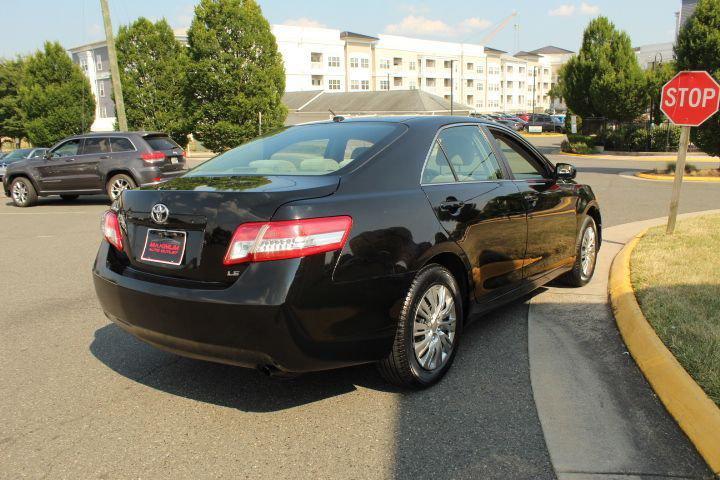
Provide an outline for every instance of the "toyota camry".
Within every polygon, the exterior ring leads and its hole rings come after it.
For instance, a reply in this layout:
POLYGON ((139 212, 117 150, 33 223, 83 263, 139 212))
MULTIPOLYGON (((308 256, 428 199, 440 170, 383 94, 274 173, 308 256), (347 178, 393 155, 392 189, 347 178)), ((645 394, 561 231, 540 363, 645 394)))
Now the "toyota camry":
POLYGON ((574 287, 585 285, 593 275, 602 229, 600 209, 591 188, 574 181, 576 171, 570 164, 552 164, 537 149, 507 127, 471 118, 427 116, 347 119, 290 127, 229 150, 168 183, 124 192, 102 218, 103 239, 93 268, 95 289, 108 318, 143 341, 184 356, 254 368, 272 375, 287 375, 373 362, 388 381, 407 387, 425 387, 439 380, 452 365, 467 321, 556 279, 574 287))

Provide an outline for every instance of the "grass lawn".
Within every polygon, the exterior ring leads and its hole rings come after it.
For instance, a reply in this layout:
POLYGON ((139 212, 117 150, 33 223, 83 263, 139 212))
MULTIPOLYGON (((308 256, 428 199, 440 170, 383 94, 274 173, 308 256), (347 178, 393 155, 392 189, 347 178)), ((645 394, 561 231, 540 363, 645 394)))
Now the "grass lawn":
POLYGON ((665 236, 665 226, 652 229, 643 237, 634 251, 631 260, 631 277, 638 301, 644 314, 665 344, 688 372, 714 401, 720 406, 720 215, 713 215, 678 222, 674 236, 665 236))

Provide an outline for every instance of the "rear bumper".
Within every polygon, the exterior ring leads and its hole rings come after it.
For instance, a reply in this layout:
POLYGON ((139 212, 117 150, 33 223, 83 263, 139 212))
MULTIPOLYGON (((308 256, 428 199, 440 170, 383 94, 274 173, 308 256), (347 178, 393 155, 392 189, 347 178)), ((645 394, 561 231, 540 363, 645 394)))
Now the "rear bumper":
POLYGON ((139 182, 139 186, 144 187, 156 185, 170 180, 187 173, 187 169, 168 172, 164 172, 156 167, 149 167, 140 170, 136 174, 139 182))
POLYGON ((107 266, 108 243, 103 242, 93 269, 95 289, 106 316, 125 330, 147 343, 189 357, 252 368, 269 366, 287 372, 316 371, 375 361, 386 356, 392 345, 396 322, 392 317, 393 306, 398 300, 394 296, 404 279, 374 280, 376 299, 359 292, 372 290, 367 284, 327 285, 315 278, 312 268, 303 267, 300 259, 252 264, 235 283, 226 289, 203 290, 179 287, 144 281, 118 274, 107 266))

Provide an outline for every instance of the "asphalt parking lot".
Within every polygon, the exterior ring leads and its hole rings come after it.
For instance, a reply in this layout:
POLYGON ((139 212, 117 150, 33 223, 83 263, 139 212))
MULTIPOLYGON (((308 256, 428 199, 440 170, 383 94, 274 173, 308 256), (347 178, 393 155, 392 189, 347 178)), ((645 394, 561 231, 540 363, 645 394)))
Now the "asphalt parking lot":
MULTIPOLYGON (((456 478, 555 478, 531 386, 528 350, 528 301, 518 301, 487 316, 468 328, 455 364, 445 380, 428 391, 405 393, 387 386, 371 365, 315 374, 292 380, 269 379, 258 372, 177 357, 142 344, 107 321, 95 300, 90 270, 100 238, 99 221, 109 202, 101 197, 86 197, 70 203, 50 197, 31 209, 17 209, 0 193, 0 282, 1 300, 0 389, 0 478, 456 478)), ((666 215, 671 185, 626 178, 620 174, 656 166, 645 162, 603 161, 578 158, 571 161, 579 168, 579 181, 591 184, 600 200, 606 227, 666 215)), ((681 204, 681 212, 706 210, 720 205, 720 187, 716 184, 685 184, 681 204)), ((555 153, 560 139, 532 139, 548 154, 555 153)), ((674 435, 661 429, 657 435, 674 435)))

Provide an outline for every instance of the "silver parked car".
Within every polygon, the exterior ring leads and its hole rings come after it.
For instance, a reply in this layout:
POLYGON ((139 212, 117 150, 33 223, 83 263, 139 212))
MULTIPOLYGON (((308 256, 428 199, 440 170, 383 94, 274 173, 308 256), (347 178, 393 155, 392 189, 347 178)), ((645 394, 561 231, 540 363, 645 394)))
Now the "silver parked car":
POLYGON ((8 165, 20 160, 38 158, 42 158, 48 150, 47 148, 26 148, 24 149, 17 149, 0 157, 0 181, 4 176, 8 165))

